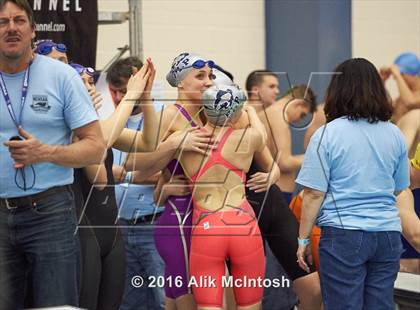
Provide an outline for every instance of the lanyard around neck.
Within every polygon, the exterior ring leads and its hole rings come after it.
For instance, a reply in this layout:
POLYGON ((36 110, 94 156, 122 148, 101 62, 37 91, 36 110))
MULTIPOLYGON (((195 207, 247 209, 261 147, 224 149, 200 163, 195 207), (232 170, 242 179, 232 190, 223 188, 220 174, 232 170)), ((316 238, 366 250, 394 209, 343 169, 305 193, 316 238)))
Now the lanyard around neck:
POLYGON ((20 106, 19 119, 16 115, 14 111, 10 97, 4 80, 2 72, 0 72, 0 87, 2 91, 3 96, 5 100, 6 105, 11 118, 17 129, 21 125, 21 121, 23 109, 25 104, 28 90, 29 83, 29 79, 30 67, 32 63, 32 60, 25 71, 24 77, 22 85, 21 100, 20 106))

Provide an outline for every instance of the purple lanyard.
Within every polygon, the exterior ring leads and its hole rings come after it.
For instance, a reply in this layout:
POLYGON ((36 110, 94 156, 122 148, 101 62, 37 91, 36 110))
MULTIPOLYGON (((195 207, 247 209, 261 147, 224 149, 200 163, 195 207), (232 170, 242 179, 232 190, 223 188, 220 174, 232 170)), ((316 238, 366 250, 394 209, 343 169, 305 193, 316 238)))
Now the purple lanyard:
POLYGON ((23 110, 26 100, 28 90, 29 82, 29 77, 31 62, 25 71, 23 82, 20 109, 19 118, 17 118, 12 106, 12 103, 2 74, 0 71, 0 87, 2 91, 3 96, 5 100, 6 105, 11 118, 17 129, 21 124, 21 119, 23 110))

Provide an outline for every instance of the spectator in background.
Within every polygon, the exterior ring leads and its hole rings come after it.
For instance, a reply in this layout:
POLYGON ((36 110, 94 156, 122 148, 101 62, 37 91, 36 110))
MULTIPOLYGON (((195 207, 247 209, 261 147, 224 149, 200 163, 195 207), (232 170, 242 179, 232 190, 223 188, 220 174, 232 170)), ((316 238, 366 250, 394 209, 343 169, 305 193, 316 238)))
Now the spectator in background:
MULTIPOLYGON (((401 271, 420 274, 420 252, 411 245, 409 243, 412 233, 418 223, 420 215, 420 189, 413 186, 397 198, 397 205, 400 210, 400 215, 403 221, 403 228, 404 236, 408 233, 408 239, 402 239, 403 243, 404 251, 401 256, 401 271)), ((397 124, 405 138, 409 157, 411 158, 415 157, 416 149, 420 142, 420 107, 409 111, 400 118, 397 124)), ((412 175, 416 173, 416 169, 412 165, 412 175)), ((415 186, 415 182, 411 184, 415 186)))
POLYGON ((293 87, 288 94, 278 101, 276 101, 279 94, 277 75, 270 71, 264 70, 258 70, 249 73, 246 83, 246 87, 249 97, 249 102, 256 110, 261 120, 265 125, 269 139, 268 140, 268 146, 273 157, 277 159, 277 162, 281 171, 281 176, 277 184, 283 192, 287 205, 291 202, 295 184, 294 181, 296 172, 301 166, 303 159, 303 154, 297 155, 292 155, 291 148, 292 143, 289 125, 299 121, 309 114, 314 112, 316 108, 316 98, 312 90, 304 85, 297 87, 293 87))
POLYGON ((395 79, 399 92, 399 96, 393 103, 394 110, 392 119, 394 123, 397 123, 404 114, 413 109, 420 108, 420 61, 414 53, 407 52, 401 54, 395 59, 394 64, 388 67, 383 67, 379 70, 381 78, 385 83, 391 75, 395 79))
MULTIPOLYGON (((149 277, 161 277, 164 273, 164 264, 157 251, 154 240, 154 223, 159 217, 164 208, 156 208, 153 202, 153 192, 159 174, 145 179, 140 171, 130 171, 126 173, 126 161, 127 153, 114 149, 114 158, 113 175, 118 184, 115 187, 117 204, 119 209, 119 221, 122 226, 122 230, 125 246, 126 258, 125 289, 120 310, 157 309, 164 309, 164 291, 162 287, 151 287, 147 284, 139 288, 133 287, 131 279, 135 276, 141 276, 147 282, 149 277)), ((127 91, 127 86, 133 67, 140 69, 142 62, 136 57, 128 57, 115 62, 108 71, 106 78, 114 104, 117 108, 127 91)), ((124 127, 135 130, 143 130, 144 118, 142 106, 134 108, 124 127)), ((155 110, 160 110, 163 106, 154 106, 155 110)), ((144 104, 152 105, 151 101, 144 104)), ((134 145, 131 151, 135 151, 134 145)))
POLYGON ((333 71, 342 73, 333 77, 328 88, 324 109, 328 124, 318 129, 312 137, 305 155, 304 162, 296 182, 304 187, 302 214, 299 233, 297 257, 300 265, 304 270, 309 271, 308 263, 312 261, 309 236, 316 219, 322 231, 319 247, 320 275, 324 309, 394 309, 393 294, 394 283, 399 269, 399 261, 402 250, 401 237, 401 225, 395 198, 409 186, 407 151, 403 135, 397 127, 389 122, 392 114, 392 107, 378 72, 372 64, 365 59, 357 58, 345 61, 333 71))
POLYGON ((67 64, 69 63, 67 55, 67 49, 65 44, 61 43, 56 43, 51 40, 47 39, 45 40, 39 40, 34 43, 35 47, 34 52, 41 55, 47 56, 67 64))
MULTIPOLYGON (((115 182, 112 174, 113 156, 112 150, 108 149, 104 162, 99 165, 91 165, 75 171, 75 182, 74 187, 79 209, 81 246, 82 250, 81 261, 81 279, 80 306, 89 309, 119 309, 124 289, 125 271, 125 256, 124 245, 119 227, 115 225, 118 212, 116 205, 114 186, 115 182)), ((123 104, 113 113, 109 119, 100 121, 101 126, 107 145, 113 145, 118 138, 132 110, 136 106, 136 102, 142 95, 147 83, 152 83, 149 79, 153 71, 153 65, 149 61, 138 73, 132 76, 129 82, 129 92, 123 99, 123 104)), ((78 64, 70 64, 79 73, 87 88, 93 95, 96 91, 94 84, 89 82, 88 75, 94 73, 91 68, 86 68, 78 64)), ((154 111, 149 111, 149 117, 154 115, 154 111)), ((153 144, 148 149, 153 150, 153 144)))
MULTIPOLYGON (((314 110, 316 105, 316 98, 312 90, 305 85, 295 87, 277 102, 278 90, 278 77, 272 72, 265 70, 257 70, 249 74, 245 85, 249 95, 249 103, 257 112, 260 119, 264 125, 268 136, 267 143, 272 157, 276 159, 281 171, 280 179, 265 192, 255 192, 252 186, 247 187, 247 196, 256 214, 260 214, 259 223, 260 228, 276 260, 271 253, 267 251, 267 276, 274 276, 278 278, 284 274, 279 265, 284 268, 288 276, 293 282, 293 289, 299 299, 300 309, 319 309, 321 305, 321 296, 318 275, 313 267, 310 274, 303 271, 298 265, 294 256, 297 249, 296 240, 298 236, 299 223, 288 206, 292 198, 292 193, 294 189, 294 176, 303 159, 303 155, 291 155, 291 131, 288 125, 299 121, 314 110), (280 188, 286 191, 282 192, 280 188)), ((287 301, 289 308, 295 304, 295 298, 288 298, 292 292, 287 288, 276 289, 268 287, 265 292, 263 303, 271 308, 280 309, 287 301), (282 297, 282 303, 276 300, 282 297)), ((259 170, 258 165, 253 163, 248 174, 248 183, 253 184, 252 178, 259 170)))

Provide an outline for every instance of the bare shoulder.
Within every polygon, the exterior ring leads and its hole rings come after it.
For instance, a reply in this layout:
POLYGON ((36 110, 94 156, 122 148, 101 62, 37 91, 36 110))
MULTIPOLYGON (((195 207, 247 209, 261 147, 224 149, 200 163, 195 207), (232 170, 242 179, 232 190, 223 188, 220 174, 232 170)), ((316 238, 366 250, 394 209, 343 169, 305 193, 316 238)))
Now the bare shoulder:
POLYGON ((263 135, 260 131, 255 128, 251 127, 249 127, 245 129, 241 129, 237 134, 240 135, 240 138, 242 142, 247 143, 255 143, 261 141, 263 141, 263 135))
POLYGON ((161 118, 161 130, 163 130, 163 137, 166 137, 165 138, 173 132, 179 130, 180 130, 180 121, 182 121, 182 116, 178 109, 176 108, 174 104, 170 104, 172 105, 165 106, 165 107, 161 113, 162 113, 161 118))
POLYGON ((272 127, 273 126, 278 130, 289 130, 288 124, 287 123, 284 117, 283 109, 283 105, 278 101, 268 107, 266 107, 263 113, 266 120, 268 126, 272 127))
POLYGON ((165 105, 165 106, 162 110, 163 117, 168 117, 166 118, 175 117, 178 113, 178 111, 174 104, 168 104, 170 105, 165 105))

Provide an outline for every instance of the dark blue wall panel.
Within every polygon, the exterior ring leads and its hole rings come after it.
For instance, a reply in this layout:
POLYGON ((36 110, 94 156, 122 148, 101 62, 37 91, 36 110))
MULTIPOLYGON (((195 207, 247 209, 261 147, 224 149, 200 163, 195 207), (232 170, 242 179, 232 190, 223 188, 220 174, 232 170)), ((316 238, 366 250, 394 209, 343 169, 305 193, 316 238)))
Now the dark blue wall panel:
MULTIPOLYGON (((310 1, 266 0, 265 4, 266 8, 266 67, 273 71, 288 72, 291 81, 294 85, 308 82, 311 72, 329 72, 339 63, 351 57, 351 0, 335 1, 310 1)), ((322 101, 330 76, 313 75, 311 85, 322 101)), ((281 91, 287 89, 287 82, 284 76, 281 76, 281 91)))
MULTIPOLYGON (((315 0, 311 1, 271 0, 265 0, 266 42, 266 68, 276 72, 287 72, 292 85, 308 83, 311 72, 331 72, 341 62, 351 57, 351 0, 337 0, 331 1, 315 0)), ((324 75, 312 74, 310 85, 318 96, 318 101, 323 101, 326 89, 330 80, 331 75, 324 75)), ((293 153, 303 153, 302 131, 293 131, 293 153)), ((280 93, 284 92, 289 86, 285 75, 280 74, 280 93)))

